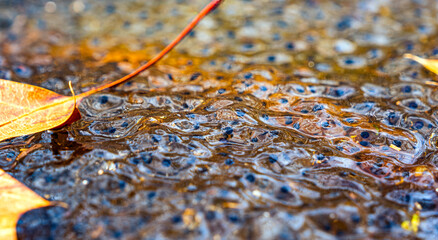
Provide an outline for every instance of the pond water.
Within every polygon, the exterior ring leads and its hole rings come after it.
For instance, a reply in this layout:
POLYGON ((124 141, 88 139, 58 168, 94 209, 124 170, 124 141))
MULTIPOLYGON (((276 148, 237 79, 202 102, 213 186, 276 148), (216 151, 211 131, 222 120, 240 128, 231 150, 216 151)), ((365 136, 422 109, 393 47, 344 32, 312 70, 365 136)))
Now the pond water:
MULTIPOLYGON (((407 52, 428 57, 438 57, 437 30, 437 1, 428 0, 354 0, 348 1, 228 0, 208 17, 167 57, 149 70, 125 84, 88 97, 79 106, 82 119, 64 128, 12 139, 0 143, 0 167, 48 200, 68 203, 68 209, 54 208, 36 210, 25 215, 19 223, 19 234, 25 239, 42 238, 69 239, 313 239, 438 238, 438 157, 436 153, 438 114, 438 78, 413 61, 403 59, 402 55, 407 52)), ((208 1, 204 0, 49 1, 35 0, 0 0, 0 77, 37 85, 69 96, 68 81, 72 81, 76 93, 81 93, 93 86, 119 78, 145 62, 169 43, 208 1)))

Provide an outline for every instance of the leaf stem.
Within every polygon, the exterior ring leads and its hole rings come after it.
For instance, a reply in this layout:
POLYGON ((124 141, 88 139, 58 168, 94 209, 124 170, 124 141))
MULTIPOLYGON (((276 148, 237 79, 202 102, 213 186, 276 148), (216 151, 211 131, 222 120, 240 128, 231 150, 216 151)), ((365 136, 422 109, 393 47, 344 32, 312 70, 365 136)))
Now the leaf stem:
POLYGON ((77 101, 81 100, 85 97, 97 92, 117 85, 127 81, 131 79, 139 74, 156 63, 177 45, 203 18, 217 7, 218 7, 220 3, 225 0, 212 0, 190 23, 177 37, 158 54, 153 58, 145 64, 140 67, 131 73, 115 81, 93 88, 88 91, 83 93, 76 96, 77 101))

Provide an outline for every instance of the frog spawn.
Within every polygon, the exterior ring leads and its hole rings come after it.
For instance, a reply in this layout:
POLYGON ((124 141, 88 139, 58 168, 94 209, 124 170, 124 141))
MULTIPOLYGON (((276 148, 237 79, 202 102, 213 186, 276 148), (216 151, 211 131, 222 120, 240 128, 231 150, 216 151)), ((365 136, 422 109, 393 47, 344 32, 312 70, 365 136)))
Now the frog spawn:
MULTIPOLYGON (((256 236, 271 238, 375 238, 389 235, 394 238, 409 238, 413 232, 400 226, 418 212, 422 214, 417 236, 427 239, 435 236, 436 168, 436 89, 433 76, 415 64, 400 57, 406 51, 435 56, 436 41, 433 24, 428 23, 437 13, 420 1, 385 2, 379 1, 355 1, 341 6, 331 1, 280 2, 231 1, 207 22, 199 26, 186 40, 198 43, 181 45, 173 54, 147 73, 124 85, 86 99, 80 106, 84 119, 67 128, 15 139, 2 146, 0 164, 39 193, 52 200, 67 202, 71 207, 69 218, 61 220, 65 230, 59 230, 57 237, 70 238, 88 237, 113 239, 128 238, 213 238, 221 235, 227 238, 250 238, 256 236), (34 148, 26 155, 21 153, 30 145, 34 148), (255 11, 259 6, 266 11, 255 11)), ((172 2, 132 1, 114 3, 81 1, 56 2, 59 12, 35 16, 39 21, 29 21, 30 35, 15 29, 11 34, 0 34, 5 41, 0 62, 0 77, 15 78, 68 94, 65 82, 72 80, 79 92, 128 71, 161 47, 163 41, 191 17, 189 7, 205 4, 200 1, 187 1, 187 6, 172 6, 172 2), (72 30, 91 49, 75 48, 78 42, 71 42, 72 30), (63 18, 76 28, 66 28, 49 19, 55 15, 63 18), (55 29, 56 34, 46 32, 44 28, 55 29), (84 55, 74 62, 76 52, 84 55), (60 54, 51 58, 49 51, 60 54), (182 21, 173 21, 177 15, 182 21), (129 42, 129 46, 116 46, 129 42)), ((22 9, 5 7, 0 10, 12 12, 22 9)), ((15 21, 11 13, 6 13, 7 22, 15 21)), ((37 12, 28 11, 29 19, 37 12)))

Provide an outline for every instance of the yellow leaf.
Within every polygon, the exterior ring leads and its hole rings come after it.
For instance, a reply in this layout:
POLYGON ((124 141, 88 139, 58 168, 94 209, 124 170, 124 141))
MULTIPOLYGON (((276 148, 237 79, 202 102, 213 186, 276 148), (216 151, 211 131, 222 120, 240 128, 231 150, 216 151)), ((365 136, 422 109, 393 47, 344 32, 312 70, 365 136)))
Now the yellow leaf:
POLYGON ((67 122, 73 114, 76 108, 76 104, 75 97, 69 97, 61 95, 46 89, 27 84, 20 83, 12 81, 0 79, 0 141, 10 138, 34 133, 58 127, 67 122))
POLYGON ((50 202, 44 199, 12 177, 0 169, 0 239, 5 240, 11 240, 16 239, 16 223, 22 214, 32 209, 49 206, 50 202))
POLYGON ((404 57, 415 61, 419 63, 429 70, 436 74, 438 74, 438 59, 427 59, 423 58, 410 54, 404 54, 404 57))

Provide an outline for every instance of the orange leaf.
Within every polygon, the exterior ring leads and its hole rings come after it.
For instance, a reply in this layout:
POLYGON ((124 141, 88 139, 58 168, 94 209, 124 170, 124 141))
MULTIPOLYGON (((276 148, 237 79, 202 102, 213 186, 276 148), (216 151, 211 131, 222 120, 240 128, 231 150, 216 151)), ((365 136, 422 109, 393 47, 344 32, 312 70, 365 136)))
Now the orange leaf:
POLYGON ((16 239, 16 223, 22 214, 32 209, 49 206, 50 202, 44 199, 15 179, 0 169, 0 239, 5 240, 9 240, 16 239))
POLYGON ((76 106, 75 97, 67 97, 53 92, 46 89, 26 84, 0 79, 0 141, 10 138, 34 133, 54 128, 64 124, 71 117, 76 106))
POLYGON ((67 97, 42 88, 26 84, 0 79, 0 141, 14 137, 35 133, 69 124, 79 119, 80 115, 76 107, 76 102, 80 102, 83 98, 94 93, 125 82, 139 74, 157 62, 171 50, 196 26, 199 21, 218 6, 223 0, 212 0, 172 42, 156 56, 147 63, 126 76, 113 82, 94 88, 77 96, 67 97))
POLYGON ((438 74, 438 59, 427 59, 423 58, 410 54, 404 54, 404 57, 415 61, 419 63, 429 70, 436 74, 438 74))

